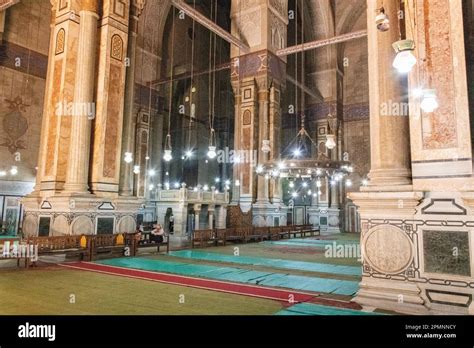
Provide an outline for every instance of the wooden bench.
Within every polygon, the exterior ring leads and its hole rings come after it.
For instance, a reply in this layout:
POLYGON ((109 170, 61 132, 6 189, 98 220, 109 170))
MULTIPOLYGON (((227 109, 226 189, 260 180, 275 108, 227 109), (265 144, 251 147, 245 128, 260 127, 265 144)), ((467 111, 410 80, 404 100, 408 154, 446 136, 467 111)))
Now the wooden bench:
POLYGON ((192 240, 192 248, 195 248, 196 246, 203 247, 207 247, 211 242, 211 244, 215 244, 216 239, 214 229, 209 229, 205 230, 197 230, 193 231, 192 240))
POLYGON ((258 237, 260 241, 267 240, 271 239, 271 235, 269 231, 269 227, 255 227, 254 230, 254 235, 258 236, 258 237))
MULTIPOLYGON (((63 254, 67 256, 79 256, 80 261, 81 260, 91 261, 92 258, 91 247, 92 236, 80 235, 75 235, 71 236, 63 236, 41 237, 29 237, 26 244, 36 249, 38 256, 47 255, 63 254)), ((29 267, 29 261, 27 265, 29 267)))
POLYGON ((223 245, 226 245, 226 233, 228 229, 227 229, 223 228, 225 229, 215 229, 215 241, 217 245, 220 243, 223 245))
POLYGON ((320 231, 319 226, 317 227, 315 227, 311 224, 305 224, 307 225, 303 225, 302 230, 303 235, 305 238, 307 234, 311 235, 309 236, 320 235, 320 231))
POLYGON ((160 252, 160 247, 162 246, 166 246, 166 252, 169 253, 169 236, 167 235, 163 235, 163 241, 159 242, 152 240, 151 235, 151 231, 145 231, 147 232, 143 232, 139 233, 140 236, 138 241, 137 248, 153 247, 157 246, 157 252, 160 252))
POLYGON ((125 240, 125 234, 120 233, 118 234, 109 234, 97 235, 91 236, 91 259, 94 260, 103 255, 116 256, 123 255, 125 250, 126 245, 125 240))

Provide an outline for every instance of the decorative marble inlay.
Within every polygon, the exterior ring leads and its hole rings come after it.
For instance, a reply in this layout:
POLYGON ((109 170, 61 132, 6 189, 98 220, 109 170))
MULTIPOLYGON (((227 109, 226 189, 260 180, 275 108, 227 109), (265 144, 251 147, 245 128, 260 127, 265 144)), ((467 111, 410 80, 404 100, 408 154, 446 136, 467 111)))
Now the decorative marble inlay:
POLYGON ((116 174, 116 165, 118 140, 118 136, 120 108, 120 100, 121 96, 120 91, 116 86, 120 86, 122 82, 122 67, 113 64, 110 66, 109 91, 109 97, 107 111, 107 116, 104 145, 104 157, 103 176, 109 178, 115 178, 116 174))
POLYGON ((426 149, 433 149, 452 148, 457 147, 457 131, 454 76, 453 69, 452 42, 451 24, 453 19, 450 15, 449 9, 450 7, 449 0, 424 0, 423 7, 420 11, 423 11, 424 21, 424 33, 426 61, 425 65, 426 75, 431 77, 428 81, 423 81, 430 88, 436 89, 439 102, 439 108, 432 113, 427 114, 423 114, 423 147, 426 149))
POLYGON ((423 230, 424 271, 429 273, 452 274, 466 276, 471 276, 469 245, 469 237, 468 232, 436 231, 428 230, 423 230))
POLYGON ((4 99, 8 106, 10 111, 1 117, 3 119, 2 123, 3 129, 7 137, 3 141, 0 146, 8 148, 9 152, 12 154, 16 153, 20 149, 26 149, 26 145, 25 140, 21 139, 26 133, 29 125, 28 120, 24 115, 26 109, 29 105, 24 104, 21 97, 19 95, 13 100, 4 99))
POLYGON ((250 125, 251 123, 251 112, 248 110, 246 110, 243 114, 243 125, 250 125))
POLYGON ((65 30, 61 28, 58 32, 56 38, 56 45, 55 54, 57 55, 63 53, 64 53, 65 45, 65 30))
POLYGON ((111 57, 120 61, 122 61, 123 57, 123 41, 120 35, 116 34, 112 36, 111 43, 111 57))
POLYGON ((127 2, 126 0, 114 0, 114 5, 113 10, 114 14, 122 18, 125 18, 126 14, 127 2))
POLYGON ((403 272, 411 264, 413 257, 413 249, 411 241, 404 231, 397 227, 392 225, 380 225, 368 231, 363 244, 364 252, 364 258, 373 268, 382 273, 387 274, 397 274, 403 272))

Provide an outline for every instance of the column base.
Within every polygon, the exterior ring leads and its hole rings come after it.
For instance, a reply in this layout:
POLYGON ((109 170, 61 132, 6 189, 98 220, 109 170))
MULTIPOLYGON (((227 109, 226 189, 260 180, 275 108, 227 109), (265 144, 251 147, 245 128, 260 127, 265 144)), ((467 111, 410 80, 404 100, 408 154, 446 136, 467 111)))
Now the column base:
POLYGON ((258 227, 275 226, 282 226, 286 225, 287 221, 287 207, 281 204, 273 204, 269 202, 262 204, 258 202, 252 206, 253 217, 252 220, 254 226, 258 227))
POLYGON ((137 215, 143 204, 143 200, 137 198, 123 199, 125 198, 103 199, 90 194, 65 193, 50 197, 28 196, 22 199, 24 209, 23 232, 25 236, 34 236, 41 235, 48 236, 65 235, 126 233, 135 232, 137 225, 137 215))

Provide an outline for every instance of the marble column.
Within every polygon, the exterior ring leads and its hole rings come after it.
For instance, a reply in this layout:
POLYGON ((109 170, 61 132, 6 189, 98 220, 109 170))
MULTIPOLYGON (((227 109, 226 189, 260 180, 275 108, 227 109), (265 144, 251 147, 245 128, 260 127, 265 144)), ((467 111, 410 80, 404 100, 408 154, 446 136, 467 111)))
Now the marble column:
POLYGON ((91 122, 95 115, 94 90, 95 77, 97 34, 98 15, 97 0, 92 0, 84 2, 80 12, 80 20, 78 46, 78 52, 76 70, 75 86, 74 90, 73 105, 77 106, 76 111, 72 116, 71 127, 71 137, 69 149, 69 159, 67 163, 66 181, 64 187, 64 191, 68 193, 83 194, 88 193, 88 183, 91 130, 91 122))
POLYGON ((409 85, 411 91, 417 88, 432 89, 436 91, 439 107, 431 113, 425 112, 420 108, 421 98, 410 93, 410 133, 412 148, 413 185, 415 190, 431 191, 429 190, 444 191, 452 190, 469 191, 474 190, 471 133, 467 78, 462 1, 435 0, 430 2, 417 0, 407 8, 407 36, 416 42, 414 54, 417 58, 417 63, 410 74, 409 85))
POLYGON ((123 104, 125 88, 126 62, 129 28, 130 4, 129 0, 120 2, 111 0, 102 0, 102 7, 103 17, 100 24, 100 43, 98 49, 98 64, 96 94, 97 106, 95 124, 93 136, 93 145, 91 167, 91 191, 98 196, 103 197, 117 198, 119 191, 120 167, 123 160, 121 155, 123 123, 123 104))
POLYGON ((209 229, 213 229, 214 227, 214 223, 215 207, 213 206, 209 206, 208 209, 208 227, 209 229))
POLYGON ((124 96, 124 116, 122 142, 122 156, 120 172, 120 184, 119 191, 121 196, 133 196, 133 162, 129 164, 122 160, 126 152, 135 154, 135 120, 136 116, 134 112, 135 78, 138 25, 139 18, 145 6, 145 0, 132 0, 131 7, 127 53, 128 63, 126 67, 125 93, 124 96))
MULTIPOLYGON (((269 103, 269 99, 268 82, 266 78, 258 80, 257 88, 258 102, 258 138, 259 140, 257 145, 258 161, 258 165, 264 165, 269 159, 269 154, 262 151, 263 140, 269 140, 269 115, 268 111, 269 103)), ((260 175, 257 179, 257 198, 256 203, 259 205, 269 204, 269 180, 260 175)))
POLYGON ((194 226, 194 230, 199 230, 200 228, 200 220, 201 206, 200 204, 196 204, 195 206, 194 204, 194 219, 195 217, 194 226))
POLYGON ((406 77, 398 73, 392 66, 395 55, 392 44, 400 39, 399 34, 398 8, 397 1, 367 0, 368 25, 369 75, 371 158, 370 185, 376 189, 380 187, 394 187, 394 190, 400 190, 402 186, 411 184, 410 143, 409 134, 409 121, 408 116, 390 112, 384 113, 383 109, 388 109, 392 105, 402 106, 406 101, 404 85, 406 82, 406 77), (386 32, 379 32, 374 24, 378 9, 382 7, 382 2, 390 21, 390 30, 386 32))
MULTIPOLYGON (((47 140, 45 136, 41 136, 40 141, 37 168, 35 186, 33 191, 29 196, 39 196, 41 189, 41 182, 44 164, 43 157, 44 152, 45 154, 46 148, 47 140)), ((52 0, 51 3, 52 6, 51 11, 51 20, 50 27, 51 32, 49 46, 49 55, 54 54, 55 46, 55 35, 52 34, 55 32, 56 4, 55 0, 52 0)), ((48 100, 48 93, 45 93, 43 105, 43 114, 41 126, 41 133, 45 132, 46 128, 48 125, 48 117, 46 117, 48 110, 49 105, 48 100)), ((53 59, 48 59, 48 65, 45 85, 50 87, 53 77, 53 59)), ((1 37, 0 40, 1 43, 1 37)))
POLYGON ((3 35, 5 26, 5 9, 4 11, 0 11, 0 43, 1 43, 3 39, 3 35))

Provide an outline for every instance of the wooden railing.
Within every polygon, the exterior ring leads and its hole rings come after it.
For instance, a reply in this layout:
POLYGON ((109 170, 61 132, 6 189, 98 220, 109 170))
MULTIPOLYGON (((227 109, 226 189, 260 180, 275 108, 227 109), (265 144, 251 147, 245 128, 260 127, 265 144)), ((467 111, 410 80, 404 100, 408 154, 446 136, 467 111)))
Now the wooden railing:
POLYGON ((228 242, 239 242, 246 243, 250 241, 277 240, 285 238, 298 237, 305 237, 308 235, 312 236, 321 234, 319 228, 312 225, 294 225, 290 226, 262 227, 241 227, 222 229, 195 230, 193 233, 192 242, 192 248, 198 247, 214 246, 220 244, 224 245, 228 242))
MULTIPOLYGON (((25 259, 25 268, 36 262, 38 256, 59 254, 66 255, 66 259, 74 258, 85 261, 91 261, 105 255, 110 256, 136 256, 139 247, 143 245, 140 233, 124 233, 122 234, 98 235, 50 236, 52 237, 29 237, 22 240, 18 238, 12 239, 0 239, 0 249, 2 252, 0 259, 18 259, 18 266, 20 259, 25 259), (29 255, 13 255, 9 249, 13 250, 11 243, 14 243, 28 249, 29 255), (5 245, 9 246, 7 251, 4 254, 5 245)), ((169 250, 169 242, 158 243, 158 245, 167 245, 167 253, 169 250)))

